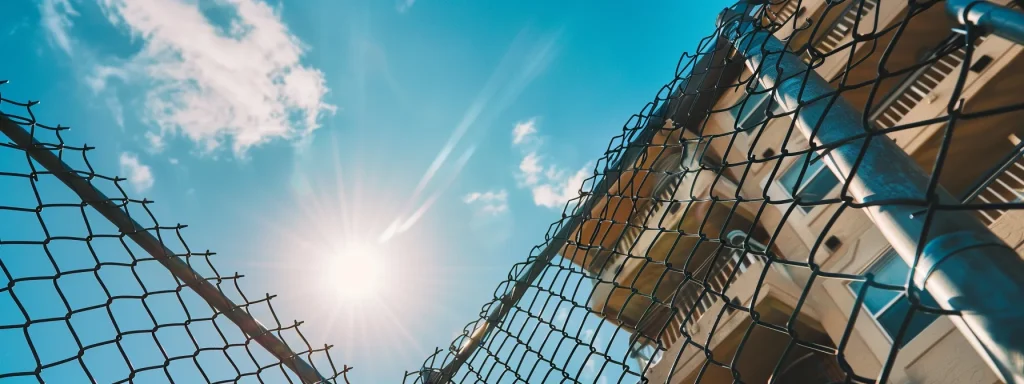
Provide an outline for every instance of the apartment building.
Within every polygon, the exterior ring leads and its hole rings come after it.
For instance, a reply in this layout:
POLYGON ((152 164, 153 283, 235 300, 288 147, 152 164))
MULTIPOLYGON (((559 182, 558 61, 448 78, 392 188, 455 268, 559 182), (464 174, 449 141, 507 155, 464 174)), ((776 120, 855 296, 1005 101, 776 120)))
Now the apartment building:
MULTIPOLYGON (((607 196, 598 201, 561 254, 600 278, 590 305, 609 321, 633 331, 634 354, 650 383, 732 383, 737 374, 743 382, 822 383, 844 380, 843 364, 860 377, 875 379, 886 363, 910 303, 904 291, 867 288, 862 305, 855 306, 862 282, 811 275, 808 263, 833 274, 874 275, 877 282, 904 286, 909 269, 865 213, 839 204, 843 182, 812 154, 782 156, 811 147, 752 74, 729 41, 719 37, 695 65, 685 88, 663 108, 662 116, 637 161, 615 173, 607 196), (841 348, 843 361, 816 347, 841 348), (762 255, 766 249, 783 262, 768 263, 762 255), (736 308, 750 308, 758 314, 756 327, 749 312, 736 308), (764 204, 764 199, 794 202, 764 204), (691 111, 714 111, 696 117, 691 111)), ((939 151, 947 145, 939 184, 966 202, 1024 202, 1024 164, 1021 160, 1024 112, 1009 112, 958 121, 951 138, 946 137, 946 114, 951 94, 962 77, 962 110, 967 113, 1019 103, 1024 83, 1024 61, 1020 46, 996 36, 982 36, 969 43, 974 48, 968 64, 965 40, 941 4, 920 5, 900 0, 774 0, 757 16, 825 79, 877 129, 907 127, 887 135, 925 170, 931 170, 939 151)), ((910 322, 891 367, 890 383, 999 383, 998 379, 948 317, 917 312, 910 322)), ((977 213, 993 232, 1024 255, 1024 212, 991 210, 977 213)), ((926 293, 920 299, 937 307, 926 293)))

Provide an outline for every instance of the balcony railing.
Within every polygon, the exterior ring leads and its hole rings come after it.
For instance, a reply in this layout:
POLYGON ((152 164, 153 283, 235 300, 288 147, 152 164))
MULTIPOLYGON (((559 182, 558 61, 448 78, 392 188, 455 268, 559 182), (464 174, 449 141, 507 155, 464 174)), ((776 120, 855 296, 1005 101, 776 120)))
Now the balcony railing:
MULTIPOLYGON (((925 61, 932 61, 931 65, 926 65, 914 72, 885 99, 873 113, 871 118, 879 128, 884 129, 896 126, 900 121, 904 117, 923 101, 932 102, 936 97, 933 91, 949 76, 962 65, 967 53, 967 47, 962 44, 963 39, 962 35, 954 34, 942 42, 938 48, 929 55, 925 61), (960 48, 948 52, 951 44, 961 44, 960 48)), ((985 37, 980 37, 971 44, 975 48, 984 41, 985 37)))
POLYGON ((825 53, 830 52, 837 48, 846 37, 850 35, 858 19, 864 21, 871 18, 864 17, 878 6, 878 0, 852 0, 843 10, 839 17, 830 26, 822 32, 824 33, 813 45, 818 52, 825 53))
MULTIPOLYGON (((976 184, 963 199, 964 203, 983 203, 988 204, 1024 202, 1024 142, 1018 142, 1011 152, 976 184)), ((980 219, 988 225, 992 224, 1002 216, 1006 210, 985 210, 979 211, 980 219)))
POLYGON ((772 23, 780 25, 788 22, 791 17, 797 13, 798 9, 798 0, 787 0, 778 11, 774 11, 769 7, 766 12, 766 16, 772 23))
MULTIPOLYGON (((730 284, 746 272, 751 266, 761 261, 754 254, 743 251, 744 243, 751 249, 763 253, 766 247, 747 237, 743 231, 736 230, 727 234, 726 239, 732 247, 726 257, 711 257, 708 262, 714 261, 710 268, 712 268, 706 284, 694 282, 681 287, 675 300, 675 307, 679 310, 669 321, 661 336, 660 342, 661 350, 651 341, 641 342, 634 340, 633 356, 644 366, 653 359, 657 360, 658 354, 664 349, 671 348, 683 335, 683 322, 689 315, 689 320, 686 325, 687 333, 693 334, 693 327, 700 319, 721 297, 727 284, 730 284)), ((697 268, 693 276, 704 276, 708 263, 697 268)))
MULTIPOLYGON (((750 266, 759 261, 754 254, 745 252, 741 249, 731 249, 727 257, 712 258, 708 260, 715 260, 706 284, 702 287, 691 283, 680 290, 680 296, 676 300, 676 307, 681 310, 677 316, 681 319, 685 318, 688 313, 692 311, 687 327, 691 327, 699 321, 703 314, 707 312, 721 297, 720 296, 727 284, 732 282, 748 270, 750 266)), ((736 247, 742 247, 747 235, 740 231, 735 231, 729 235, 731 243, 736 247)), ((704 276, 706 269, 702 266, 692 275, 697 276, 704 276)), ((753 247, 762 247, 751 240, 753 247)))

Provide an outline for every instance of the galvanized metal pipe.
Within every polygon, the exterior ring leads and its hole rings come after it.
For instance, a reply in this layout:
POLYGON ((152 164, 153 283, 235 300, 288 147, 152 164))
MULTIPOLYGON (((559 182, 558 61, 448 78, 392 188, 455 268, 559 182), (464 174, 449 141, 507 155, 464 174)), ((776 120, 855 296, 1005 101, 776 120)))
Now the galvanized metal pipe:
POLYGON ((993 34, 1024 46, 1024 13, 1004 6, 981 0, 946 0, 946 11, 959 23, 963 25, 968 25, 980 28, 983 32, 993 34))
MULTIPOLYGON (((935 210, 928 233, 924 233, 924 215, 912 215, 922 209, 921 205, 891 203, 875 205, 863 209, 909 266, 914 264, 919 246, 923 248, 913 279, 915 284, 931 293, 943 309, 960 311, 961 315, 949 317, 1002 380, 1008 384, 1024 384, 1024 262, 1016 252, 967 211, 951 210, 935 210)), ((767 31, 757 28, 749 15, 752 4, 743 0, 720 15, 719 24, 764 88, 773 89, 774 100, 787 112, 797 111, 794 117, 798 129, 820 147, 835 147, 824 156, 827 165, 841 181, 851 175, 847 190, 860 204, 897 199, 955 205, 961 203, 940 186, 933 196, 926 196, 930 178, 900 147, 883 134, 845 142, 866 132, 861 113, 841 97, 829 106, 834 90, 822 77, 812 70, 796 55, 786 51, 786 45, 767 31), (816 134, 811 134, 820 122, 821 127, 816 134), (865 140, 870 140, 863 152, 865 140)))
POLYGON ((217 287, 194 270, 184 261, 178 257, 157 238, 129 216, 116 204, 99 190, 88 180, 80 176, 48 148, 39 142, 26 130, 0 112, 0 132, 6 135, 20 148, 77 194, 80 198, 116 226, 118 230, 137 244, 213 307, 236 325, 250 338, 262 346, 305 383, 315 383, 326 382, 325 378, 313 367, 290 349, 288 345, 274 335, 242 307, 235 304, 217 287))

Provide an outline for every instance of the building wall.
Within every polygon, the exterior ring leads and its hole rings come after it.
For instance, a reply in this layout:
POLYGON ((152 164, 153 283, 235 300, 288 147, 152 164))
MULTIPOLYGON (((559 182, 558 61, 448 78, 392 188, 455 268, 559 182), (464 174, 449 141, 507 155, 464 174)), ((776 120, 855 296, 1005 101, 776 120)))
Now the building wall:
MULTIPOLYGON (((815 263, 822 271, 860 275, 888 249, 888 242, 863 212, 853 208, 844 210, 826 234, 824 229, 837 213, 840 204, 823 205, 804 213, 785 204, 772 203, 761 212, 761 223, 768 233, 778 233, 774 240, 775 251, 786 260, 815 263), (822 246, 810 256, 810 250, 818 240, 830 236, 837 237, 841 244, 833 250, 822 246)), ((707 146, 729 166, 725 171, 739 182, 740 195, 752 198, 764 196, 774 201, 790 198, 773 180, 794 163, 795 156, 778 156, 784 151, 806 150, 809 146, 801 134, 795 133, 784 143, 791 128, 790 118, 776 118, 763 127, 758 140, 754 143, 755 134, 734 133, 735 122, 729 113, 714 113, 703 125, 703 137, 722 135, 709 140, 707 146)), ((894 383, 998 383, 996 376, 947 316, 941 316, 900 350, 891 368, 890 381, 894 383)), ((892 341, 878 323, 862 308, 854 308, 856 298, 845 280, 817 277, 808 293, 803 310, 814 318, 835 345, 839 345, 852 315, 858 318, 841 353, 857 374, 871 378, 877 377, 892 349, 892 341)), ((993 85, 1016 86, 1024 60, 1019 57, 1022 47, 991 36, 975 50, 976 57, 989 54, 994 61, 979 72, 969 74, 962 95, 968 104, 1010 104, 1002 100, 983 99, 995 94, 993 85)), ((935 139, 943 128, 943 123, 889 134, 926 169, 930 168, 939 144, 935 139)), ((1024 211, 1009 211, 990 226, 992 230, 1024 256, 1024 211)), ((972 162, 969 147, 949 167, 952 171, 940 181, 960 191, 989 165, 972 162)), ((668 362, 680 355, 672 383, 691 383, 703 359, 702 353, 692 350, 679 354, 678 344, 666 352, 668 362)), ((881 0, 879 7, 864 17, 873 20, 878 13, 880 24, 861 24, 860 33, 872 32, 898 21, 904 14, 905 1, 881 0)), ((901 123, 924 120, 945 114, 945 103, 923 102, 902 118, 901 123)), ((725 344, 734 333, 743 331, 742 313, 723 319, 711 341, 725 344)), ((721 111, 740 103, 747 87, 741 84, 723 93, 713 109, 721 111)), ((839 54, 827 60, 817 71, 826 78, 832 78, 844 68, 849 54, 839 54)), ((787 268, 786 278, 798 292, 808 283, 812 273, 806 268, 787 268)), ((836 15, 822 15, 824 0, 805 0, 801 3, 808 9, 803 17, 834 20, 836 15)), ((947 98, 955 84, 955 73, 934 88, 933 100, 947 98)), ((988 134, 973 138, 959 137, 956 142, 972 145, 987 140, 1006 140, 1002 129, 998 135, 988 134)), ((983 123, 960 131, 986 132, 1020 125, 983 123)), ((788 284, 775 281, 774 286, 761 292, 768 296, 790 297, 792 288, 778 289, 788 284)), ((731 288, 738 297, 745 295, 749 284, 764 283, 748 277, 731 288)), ((648 373, 653 382, 663 382, 668 364, 661 364, 648 373)), ((941 3, 927 15, 946 24, 941 3)), ((763 201, 742 202, 748 210, 757 212, 763 201)), ((937 38, 930 32, 918 43, 931 45, 937 38)), ((747 83, 751 74, 746 70, 735 83, 747 83)), ((919 32, 929 28, 948 31, 948 26, 919 26, 919 32)), ((788 36, 794 30, 790 27, 781 29, 778 34, 788 36)), ((695 337, 709 338, 698 327, 695 337)), ((729 375, 722 375, 722 382, 731 382, 729 375)), ((841 188, 837 187, 830 196, 837 196, 841 188)))

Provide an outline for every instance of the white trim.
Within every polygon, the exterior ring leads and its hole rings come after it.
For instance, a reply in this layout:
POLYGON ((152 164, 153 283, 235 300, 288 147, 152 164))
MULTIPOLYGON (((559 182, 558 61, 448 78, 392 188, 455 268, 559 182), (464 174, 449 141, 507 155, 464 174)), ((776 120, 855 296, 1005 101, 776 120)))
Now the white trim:
MULTIPOLYGON (((802 206, 797 206, 793 211, 802 217, 806 225, 818 218, 825 209, 829 208, 830 204, 819 204, 810 207, 810 211, 805 211, 802 206)), ((789 165, 779 171, 776 178, 770 181, 789 199, 794 198, 786 186, 781 183, 781 177, 793 167, 797 165, 797 160, 791 160, 789 165)), ((835 186, 824 195, 826 199, 836 196, 842 188, 844 183, 837 177, 838 181, 835 186)), ((819 173, 827 168, 827 164, 823 164, 810 178, 805 174, 803 186, 798 189, 797 194, 819 173)), ((825 161, 824 157, 817 161, 825 161)))
MULTIPOLYGON (((880 323, 879 318, 892 308, 893 305, 901 299, 905 298, 909 299, 906 291, 902 291, 894 298, 876 312, 872 312, 863 302, 858 310, 863 310, 871 319, 877 328, 891 346, 894 343, 893 337, 896 335, 890 335, 888 330, 880 323)), ((880 252, 868 263, 858 273, 863 275, 867 271, 872 269, 890 253, 894 251, 891 245, 886 247, 880 252)), ((912 336, 908 339, 904 340, 905 346, 908 345, 920 335, 935 324, 938 317, 922 329, 917 335, 912 336)), ((855 281, 848 281, 843 284, 852 295, 856 304, 857 292, 850 286, 855 281)), ((903 260, 895 253, 895 259, 903 263, 903 260)))
MULTIPOLYGON (((865 305, 861 303, 860 308, 856 308, 857 311, 863 310, 872 321, 876 328, 889 343, 890 345, 894 344, 894 341, 886 328, 878 320, 878 314, 874 313, 865 305)), ((862 275, 867 271, 874 267, 886 254, 892 250, 891 245, 886 247, 869 261, 858 273, 862 275)), ((843 284, 851 294, 856 304, 857 294, 850 285, 855 281, 849 281, 843 284)), ((878 313, 883 313, 904 295, 900 294, 894 299, 881 309, 878 313)))
POLYGON ((880 308, 877 312, 873 314, 875 318, 882 316, 886 312, 897 302, 906 296, 905 290, 904 292, 900 292, 892 299, 887 303, 880 308))

